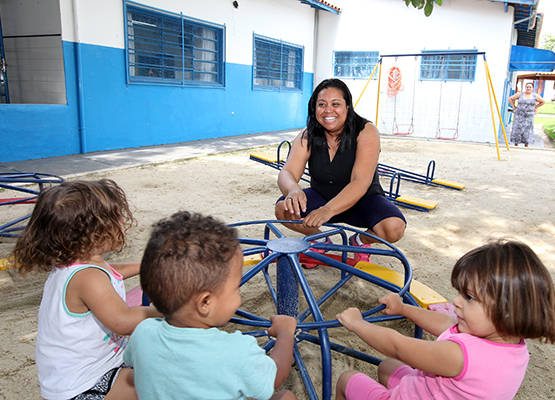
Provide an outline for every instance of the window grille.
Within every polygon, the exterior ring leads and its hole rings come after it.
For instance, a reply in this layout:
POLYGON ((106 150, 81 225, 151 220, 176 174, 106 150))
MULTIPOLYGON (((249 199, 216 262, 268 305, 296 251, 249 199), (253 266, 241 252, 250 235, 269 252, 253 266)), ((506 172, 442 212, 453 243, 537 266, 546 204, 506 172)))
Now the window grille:
POLYGON ((302 90, 303 53, 303 47, 276 40, 255 35, 254 40, 253 82, 255 87, 261 88, 302 90))
POLYGON ((423 51, 422 54, 431 53, 444 53, 440 55, 423 55, 421 58, 421 64, 420 79, 423 80, 468 81, 472 82, 475 80, 476 62, 476 55, 471 53, 478 50, 460 50, 456 51, 423 51), (454 52, 458 54, 448 54, 454 52))
MULTIPOLYGON (((334 70, 334 76, 340 78, 365 78, 365 79, 369 78, 379 60, 379 51, 336 51, 334 54, 334 62, 333 66, 334 70)), ((376 73, 372 79, 377 79, 377 75, 376 73)))
POLYGON ((127 26, 127 57, 129 82, 176 84, 211 85, 215 86, 224 84, 224 28, 218 25, 207 24, 178 15, 133 5, 128 2, 126 6, 127 26))

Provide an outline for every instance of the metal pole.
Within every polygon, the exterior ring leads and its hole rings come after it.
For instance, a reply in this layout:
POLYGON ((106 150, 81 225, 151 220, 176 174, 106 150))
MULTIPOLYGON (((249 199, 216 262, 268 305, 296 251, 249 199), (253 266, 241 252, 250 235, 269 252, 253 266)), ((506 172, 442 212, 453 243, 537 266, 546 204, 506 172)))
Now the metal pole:
POLYGON ((378 67, 378 63, 377 63, 374 68, 363 89, 356 102, 355 103, 353 108, 357 108, 356 107, 361 98, 369 83, 375 72, 377 67, 378 67))
POLYGON ((492 97, 491 88, 489 82, 488 75, 487 62, 484 57, 484 63, 486 74, 486 78, 489 98, 490 104, 491 113, 493 125, 494 134, 496 145, 498 160, 500 160, 500 155, 499 146, 496 127, 495 124, 494 112, 493 108, 492 97))
POLYGON ((495 92, 492 81, 487 62, 485 59, 485 55, 484 54, 484 59, 487 77, 487 79, 491 88, 493 95, 494 100, 496 105, 496 109, 499 117, 500 118, 501 126, 503 133, 506 145, 508 151, 511 151, 510 150, 503 122, 499 107, 496 97, 495 92))
POLYGON ((376 118, 375 122, 376 128, 378 125, 378 121, 379 101, 380 95, 381 79, 382 59, 383 58, 380 58, 379 65, 379 77, 378 81, 377 98, 376 114, 376 118))
POLYGON ((297 279, 294 273, 294 267, 286 256, 280 256, 277 260, 276 280, 277 298, 277 313, 280 315, 287 315, 296 318, 298 317, 299 309, 299 287, 297 279))

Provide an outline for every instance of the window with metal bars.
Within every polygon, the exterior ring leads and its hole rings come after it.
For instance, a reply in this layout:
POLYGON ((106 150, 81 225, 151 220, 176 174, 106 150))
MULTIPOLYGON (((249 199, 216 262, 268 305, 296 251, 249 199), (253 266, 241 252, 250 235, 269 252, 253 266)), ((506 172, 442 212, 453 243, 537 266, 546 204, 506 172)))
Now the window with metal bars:
POLYGON ((257 35, 254 35, 253 83, 255 88, 280 89, 302 90, 303 54, 303 47, 257 35))
MULTIPOLYGON (((355 79, 360 78, 369 78, 379 60, 379 51, 334 51, 334 61, 333 66, 334 72, 334 76, 340 78, 351 78, 355 79)), ((377 75, 376 73, 372 79, 377 79, 377 75)))
POLYGON ((205 23, 189 19, 181 15, 155 10, 126 1, 128 82, 133 83, 139 83, 189 85, 203 85, 220 86, 224 85, 224 27, 219 25, 205 23))
POLYGON ((422 51, 421 63, 420 80, 463 81, 467 81, 471 82, 475 81, 476 61, 476 55, 472 53, 478 50, 439 50, 435 51, 422 51), (426 53, 442 53, 440 54, 426 55, 426 53), (458 54, 448 54, 452 52, 458 54))

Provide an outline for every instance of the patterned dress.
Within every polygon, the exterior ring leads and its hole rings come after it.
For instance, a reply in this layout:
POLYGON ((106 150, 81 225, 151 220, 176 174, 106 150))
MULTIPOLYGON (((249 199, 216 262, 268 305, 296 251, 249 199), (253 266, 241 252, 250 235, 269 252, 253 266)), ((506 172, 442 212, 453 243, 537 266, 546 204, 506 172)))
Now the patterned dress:
POLYGON ((535 106, 537 101, 535 93, 530 99, 524 98, 524 91, 519 98, 517 106, 514 112, 514 119, 511 134, 510 141, 514 143, 534 144, 535 140, 534 129, 535 106))

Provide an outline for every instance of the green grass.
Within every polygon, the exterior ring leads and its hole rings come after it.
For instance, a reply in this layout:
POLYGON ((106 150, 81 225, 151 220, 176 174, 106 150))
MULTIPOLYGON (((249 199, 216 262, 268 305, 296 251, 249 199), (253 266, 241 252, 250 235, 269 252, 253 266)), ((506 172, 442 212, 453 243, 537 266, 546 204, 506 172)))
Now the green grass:
POLYGON ((534 124, 540 125, 544 126, 543 127, 544 132, 552 139, 555 140, 555 117, 535 117, 534 120, 534 124))
POLYGON ((543 106, 538 109, 538 112, 541 114, 555 114, 555 102, 546 102, 543 106))

